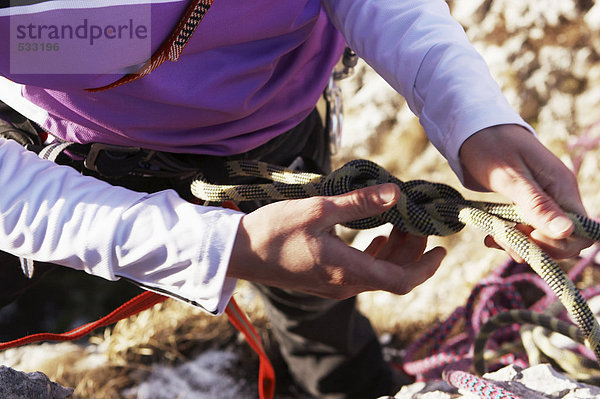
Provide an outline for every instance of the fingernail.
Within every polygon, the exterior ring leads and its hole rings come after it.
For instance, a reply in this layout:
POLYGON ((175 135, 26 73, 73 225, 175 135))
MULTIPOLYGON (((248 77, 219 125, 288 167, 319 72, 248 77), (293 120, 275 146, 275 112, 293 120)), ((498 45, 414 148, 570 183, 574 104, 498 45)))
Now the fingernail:
POLYGON ((572 223, 568 218, 562 216, 554 219, 550 222, 549 227, 552 232, 556 234, 560 234, 565 232, 571 227, 572 223))
POLYGON ((391 202, 395 199, 396 193, 394 188, 391 184, 387 184, 382 186, 379 188, 379 198, 381 202, 381 204, 387 204, 391 202))

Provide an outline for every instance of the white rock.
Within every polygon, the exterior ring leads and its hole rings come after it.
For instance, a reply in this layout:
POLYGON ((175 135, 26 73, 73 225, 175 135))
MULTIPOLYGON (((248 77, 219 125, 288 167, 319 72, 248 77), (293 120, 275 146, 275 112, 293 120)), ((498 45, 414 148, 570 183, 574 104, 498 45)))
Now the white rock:
POLYGON ((469 0, 467 1, 453 1, 451 4, 452 15, 462 24, 466 26, 471 26, 480 23, 484 18, 486 14, 485 6, 487 2, 486 0, 469 0))
MULTIPOLYGON (((549 364, 540 364, 524 370, 520 370, 511 365, 505 367, 495 372, 486 374, 483 376, 491 382, 527 399, 563 398, 574 399, 581 399, 600 398, 600 388, 598 387, 574 381, 557 372, 549 364)), ((420 382, 403 387, 393 399, 404 399, 413 398, 418 399, 433 398, 437 399, 456 398, 479 398, 472 394, 450 395, 456 393, 456 389, 450 387, 446 382, 436 381, 420 382)))
POLYGON ((457 392, 444 381, 431 381, 427 382, 419 382, 403 387, 392 399, 449 399, 453 397, 452 393, 457 392))
MULTIPOLYGON (((344 105, 344 118, 343 125, 342 146, 356 150, 365 149, 364 142, 376 132, 378 127, 385 121, 394 120, 399 107, 403 102, 402 98, 392 87, 361 60, 357 66, 356 75, 341 82, 344 105), (360 80, 368 81, 368 85, 359 85, 360 80)), ((368 157, 368 154, 357 153, 355 157, 368 157)))
POLYGON ((596 2, 594 6, 587 12, 584 18, 584 20, 586 24, 591 30, 595 30, 596 31, 600 30, 600 3, 596 2))
POLYGON ((600 85, 595 87, 592 87, 583 93, 576 97, 576 122, 581 128, 585 128, 593 124, 598 121, 600 113, 600 85))
POLYGON ((192 360, 175 367, 154 365, 148 378, 137 386, 123 392, 125 397, 134 397, 138 399, 167 399, 185 397, 200 399, 223 398, 247 398, 254 397, 257 390, 255 382, 240 381, 230 372, 238 366, 238 354, 222 351, 208 350, 192 360))
POLYGON ((509 0, 497 0, 493 2, 492 10, 500 10, 504 17, 507 31, 512 32, 533 27, 558 26, 562 19, 571 20, 577 18, 577 7, 574 0, 563 0, 559 1, 551 0, 523 0, 519 1, 509 0))
POLYGON ((518 380, 531 389, 549 394, 554 394, 566 390, 571 390, 579 386, 576 382, 555 371, 549 364, 541 364, 540 365, 536 365, 522 371, 522 377, 518 379, 518 380))

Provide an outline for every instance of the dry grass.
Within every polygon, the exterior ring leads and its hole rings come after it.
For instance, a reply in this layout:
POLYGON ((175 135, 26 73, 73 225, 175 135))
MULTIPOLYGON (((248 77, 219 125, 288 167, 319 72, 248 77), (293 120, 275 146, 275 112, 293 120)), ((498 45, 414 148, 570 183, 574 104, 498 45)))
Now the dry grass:
POLYGON ((128 387, 148 373, 151 364, 157 362, 173 364, 187 359, 194 354, 209 348, 225 346, 229 342, 235 341, 236 331, 229 324, 225 317, 213 317, 188 305, 173 300, 169 300, 126 320, 121 321, 97 335, 91 336, 88 344, 82 346, 70 343, 33 345, 26 348, 26 352, 15 350, 5 351, 3 363, 25 371, 39 370, 63 385, 75 388, 74 398, 119 398, 123 389, 128 387))

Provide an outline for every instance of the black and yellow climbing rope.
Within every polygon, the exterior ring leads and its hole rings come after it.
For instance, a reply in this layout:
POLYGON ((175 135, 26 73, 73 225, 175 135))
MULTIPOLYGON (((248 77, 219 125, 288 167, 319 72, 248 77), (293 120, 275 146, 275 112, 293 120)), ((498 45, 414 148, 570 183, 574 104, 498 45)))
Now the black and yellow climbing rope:
MULTIPOLYGON (((271 180, 273 183, 245 185, 214 185, 200 178, 193 182, 191 188, 194 195, 204 200, 218 202, 228 200, 239 201, 273 199, 295 199, 321 195, 328 196, 341 194, 364 187, 378 184, 391 183, 398 185, 402 194, 396 205, 379 216, 362 219, 346 224, 347 227, 361 229, 376 227, 389 222, 401 230, 417 235, 433 235, 444 236, 458 232, 467 224, 479 227, 486 233, 505 243, 527 262, 540 277, 550 286, 581 330, 588 346, 600 360, 600 328, 592 312, 580 292, 557 264, 535 244, 523 234, 514 228, 514 223, 525 223, 516 205, 469 201, 448 185, 418 180, 404 182, 396 178, 379 165, 366 160, 353 160, 327 176, 299 172, 255 161, 232 161, 226 165, 230 176, 250 176, 271 180)), ((575 234, 596 241, 600 240, 600 224, 581 215, 568 214, 575 225, 575 234)))

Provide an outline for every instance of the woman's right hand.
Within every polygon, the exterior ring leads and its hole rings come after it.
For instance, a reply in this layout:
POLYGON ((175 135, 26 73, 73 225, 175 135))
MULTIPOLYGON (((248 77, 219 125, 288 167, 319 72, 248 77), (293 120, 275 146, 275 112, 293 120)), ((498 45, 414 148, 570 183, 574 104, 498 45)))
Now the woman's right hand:
POLYGON ((427 239, 407 234, 394 229, 389 238, 377 237, 364 252, 348 246, 339 238, 331 233, 335 225, 379 214, 394 206, 400 195, 399 188, 394 183, 365 188, 337 196, 311 198, 278 202, 267 205, 243 217, 238 230, 229 265, 228 276, 277 287, 291 289, 323 297, 345 299, 364 291, 383 290, 401 295, 407 293, 433 275, 445 255, 445 249, 438 247, 424 253, 427 239))

